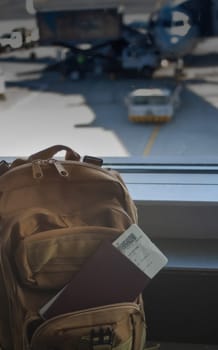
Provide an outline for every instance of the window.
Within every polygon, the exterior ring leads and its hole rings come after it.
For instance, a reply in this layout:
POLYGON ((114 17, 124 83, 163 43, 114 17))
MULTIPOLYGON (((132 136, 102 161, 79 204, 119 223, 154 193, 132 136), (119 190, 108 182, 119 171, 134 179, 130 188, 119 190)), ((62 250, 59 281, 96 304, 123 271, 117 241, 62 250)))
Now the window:
POLYGON ((139 96, 133 96, 131 100, 134 105, 163 105, 168 103, 169 101, 169 97, 167 96, 157 96, 153 95, 149 96, 143 96, 137 95, 139 96))
MULTIPOLYGON (((218 79, 217 38, 218 34, 217 1, 190 1, 110 0, 106 1, 72 0, 59 1, 23 0, 12 2, 8 0, 0 3, 0 113, 1 122, 0 158, 11 161, 18 156, 25 157, 53 144, 64 144, 74 149, 83 156, 87 154, 104 158, 104 164, 120 172, 138 208, 140 226, 150 235, 170 258, 168 271, 199 271, 216 273, 218 266, 216 255, 218 238, 217 211, 218 203, 218 136, 218 96, 217 89, 218 79), (168 94, 136 95, 131 99, 137 107, 129 112, 126 99, 134 90, 151 89, 176 89, 179 85, 180 89, 174 107, 150 108, 142 114, 137 106, 171 104, 168 94), (135 51, 136 55, 127 54, 135 51)), ((201 295, 203 300, 210 298, 207 293, 201 295)), ((204 319, 209 318, 205 306, 204 319)), ((209 332, 211 339, 215 335, 209 332)), ((203 333, 203 326, 198 334, 203 333)))
MULTIPOLYGON (((60 2, 56 1, 22 0, 16 6, 5 2, 1 4, 0 43, 0 67, 4 73, 5 87, 2 92, 6 99, 0 103, 0 108, 5 131, 0 141, 1 152, 4 156, 27 155, 55 143, 63 143, 69 145, 83 155, 89 153, 100 157, 159 156, 163 157, 198 156, 215 156, 217 148, 217 129, 216 48, 216 19, 210 13, 216 13, 217 4, 212 0, 207 8, 208 21, 198 22, 203 18, 199 15, 205 12, 204 3, 200 1, 190 10, 186 3, 174 8, 165 7, 167 1, 130 1, 132 0, 94 2, 90 8, 89 0, 60 2), (144 88, 163 88, 181 85, 179 108, 169 116, 163 113, 155 120, 138 115, 130 121, 125 99, 133 90, 144 88), (14 140, 18 132, 20 136, 16 146, 8 145, 8 134, 14 140), (138 57, 128 56, 127 52, 134 47, 138 57), (29 139, 26 134, 32 135, 29 139), (206 33, 210 38, 205 38, 206 33)), ((133 101, 137 104, 141 102, 159 104, 168 102, 165 96, 153 96, 148 99, 138 95, 133 101)))

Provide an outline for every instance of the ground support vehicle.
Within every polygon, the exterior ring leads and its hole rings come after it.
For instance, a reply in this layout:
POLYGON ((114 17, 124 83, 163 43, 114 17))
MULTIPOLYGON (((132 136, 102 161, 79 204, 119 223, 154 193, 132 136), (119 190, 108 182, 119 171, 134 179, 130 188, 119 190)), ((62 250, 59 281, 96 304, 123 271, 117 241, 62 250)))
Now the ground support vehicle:
POLYGON ((22 41, 21 47, 26 48, 31 48, 37 45, 39 40, 39 35, 38 30, 37 28, 31 29, 30 29, 23 27, 19 27, 13 29, 12 33, 18 33, 21 35, 22 41))
POLYGON ((129 70, 133 70, 139 73, 143 77, 147 78, 151 78, 154 72, 160 65, 160 57, 158 53, 157 54, 153 48, 151 48, 147 49, 142 46, 134 47, 129 46, 123 50, 122 55, 122 69, 125 71, 129 70))
POLYGON ((126 103, 128 114, 128 120, 135 122, 168 122, 173 118, 174 114, 180 103, 181 86, 179 85, 174 88, 163 87, 157 88, 157 87, 138 89, 130 92, 126 99, 126 103))
POLYGON ((1 36, 0 37, 0 52, 9 52, 12 50, 21 48, 23 42, 21 33, 19 32, 14 31, 14 32, 4 34, 1 36))

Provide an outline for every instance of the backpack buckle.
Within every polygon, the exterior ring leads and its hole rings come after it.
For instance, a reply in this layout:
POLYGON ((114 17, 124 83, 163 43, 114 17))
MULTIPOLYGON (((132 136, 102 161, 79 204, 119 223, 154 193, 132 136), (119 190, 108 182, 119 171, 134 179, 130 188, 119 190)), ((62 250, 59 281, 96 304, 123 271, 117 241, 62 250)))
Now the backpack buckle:
POLYGON ((83 162, 93 164, 93 165, 101 167, 103 163, 103 159, 87 155, 85 155, 83 159, 83 162))
POLYGON ((90 342, 91 340, 91 350, 111 350, 112 348, 114 336, 114 334, 113 330, 108 327, 108 328, 105 329, 101 328, 98 331, 94 330, 91 331, 90 342))

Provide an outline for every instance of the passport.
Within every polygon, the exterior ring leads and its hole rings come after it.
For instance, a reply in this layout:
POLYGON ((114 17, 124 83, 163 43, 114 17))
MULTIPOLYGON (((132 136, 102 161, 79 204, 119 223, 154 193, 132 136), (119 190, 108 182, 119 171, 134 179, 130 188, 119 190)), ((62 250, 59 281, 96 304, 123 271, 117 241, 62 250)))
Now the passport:
POLYGON ((101 306, 124 302, 134 302, 138 296, 152 279, 148 276, 106 239, 100 245, 95 252, 84 264, 80 270, 74 275, 72 279, 65 287, 43 306, 39 311, 40 316, 44 319, 48 319, 63 314, 101 306))

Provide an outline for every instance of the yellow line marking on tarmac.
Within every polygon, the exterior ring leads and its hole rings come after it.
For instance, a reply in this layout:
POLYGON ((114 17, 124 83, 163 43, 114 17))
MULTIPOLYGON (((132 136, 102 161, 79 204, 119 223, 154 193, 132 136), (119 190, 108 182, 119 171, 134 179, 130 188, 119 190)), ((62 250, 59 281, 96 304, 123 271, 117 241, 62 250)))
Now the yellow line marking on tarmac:
POLYGON ((156 139, 161 127, 161 125, 157 125, 159 126, 155 126, 150 137, 148 142, 144 150, 144 156, 148 156, 150 153, 153 145, 156 139))

